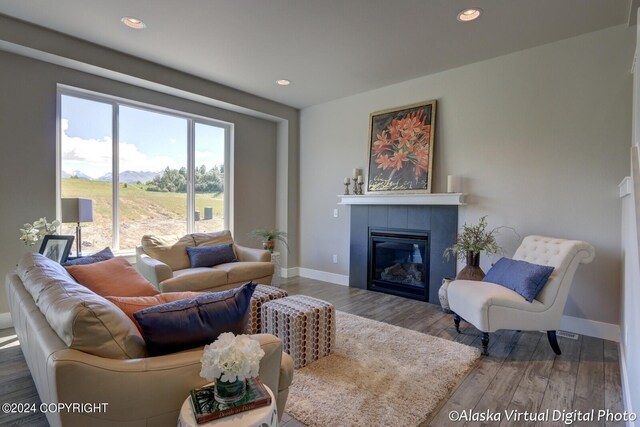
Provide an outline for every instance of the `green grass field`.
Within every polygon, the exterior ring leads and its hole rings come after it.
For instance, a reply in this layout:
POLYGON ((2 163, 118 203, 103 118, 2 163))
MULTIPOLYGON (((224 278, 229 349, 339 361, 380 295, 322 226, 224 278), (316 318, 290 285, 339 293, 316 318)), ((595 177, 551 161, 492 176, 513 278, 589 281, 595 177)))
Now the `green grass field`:
MULTIPOLYGON (((186 193, 166 193, 146 191, 146 186, 142 184, 120 184, 120 215, 122 220, 134 220, 154 216, 156 212, 179 218, 184 218, 186 213, 186 193)), ((69 178, 62 180, 62 197, 77 197, 93 199, 94 203, 94 216, 98 216, 110 218, 112 203, 112 184, 108 182, 94 181, 69 178)), ((223 217, 224 202, 222 193, 197 193, 196 198, 196 209, 203 215, 205 207, 212 207, 214 211, 214 216, 223 217)))
MULTIPOLYGON (((146 191, 145 184, 120 184, 119 195, 120 199, 121 249, 134 248, 143 234, 183 234, 186 230, 186 221, 187 201, 185 193, 154 192, 146 191)), ((94 222, 87 225, 83 244, 97 247, 110 245, 112 214, 112 184, 108 182, 94 181, 69 178, 62 180, 62 197, 76 197, 92 199, 94 210, 94 222)), ((196 211, 200 211, 200 217, 204 219, 204 207, 213 208, 214 221, 199 221, 196 227, 198 231, 213 231, 221 228, 224 212, 223 193, 197 193, 196 198, 196 211)))

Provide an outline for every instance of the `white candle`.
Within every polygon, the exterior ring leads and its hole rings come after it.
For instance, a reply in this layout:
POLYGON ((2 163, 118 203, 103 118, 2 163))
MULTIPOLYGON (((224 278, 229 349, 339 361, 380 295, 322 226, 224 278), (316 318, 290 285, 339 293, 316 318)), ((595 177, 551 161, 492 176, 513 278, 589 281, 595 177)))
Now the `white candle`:
POLYGON ((362 182, 363 184, 363 176, 361 175, 359 175, 357 181, 357 182, 361 184, 362 182))
POLYGON ((448 175, 447 180, 447 192, 450 193, 455 193, 456 191, 456 177, 453 175, 448 175))
POLYGON ((345 177, 344 180, 344 184, 346 185, 350 185, 350 179, 349 177, 345 177))
POLYGON ((354 181, 356 180, 359 174, 359 170, 356 168, 353 169, 353 174, 352 176, 354 181))

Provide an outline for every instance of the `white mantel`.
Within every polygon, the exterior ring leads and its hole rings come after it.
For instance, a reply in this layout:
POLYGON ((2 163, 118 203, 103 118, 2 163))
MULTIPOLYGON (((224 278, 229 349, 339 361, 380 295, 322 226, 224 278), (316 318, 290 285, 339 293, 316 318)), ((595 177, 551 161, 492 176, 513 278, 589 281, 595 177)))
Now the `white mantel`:
POLYGON ((340 200, 338 204, 345 205, 464 205, 465 193, 448 193, 426 194, 379 194, 352 195, 338 195, 340 200))

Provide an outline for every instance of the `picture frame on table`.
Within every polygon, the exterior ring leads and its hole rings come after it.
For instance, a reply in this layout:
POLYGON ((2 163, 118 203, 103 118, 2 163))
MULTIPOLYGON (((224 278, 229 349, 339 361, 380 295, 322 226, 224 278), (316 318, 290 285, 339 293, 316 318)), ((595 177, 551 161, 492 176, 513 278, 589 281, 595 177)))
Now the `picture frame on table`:
POLYGON ((436 123, 436 100, 432 100, 371 113, 369 123, 369 149, 367 183, 367 193, 431 193, 434 139, 436 123))
POLYGON ((74 236, 70 235, 45 235, 39 250, 39 253, 50 259, 62 264, 62 263, 66 262, 74 240, 74 236))

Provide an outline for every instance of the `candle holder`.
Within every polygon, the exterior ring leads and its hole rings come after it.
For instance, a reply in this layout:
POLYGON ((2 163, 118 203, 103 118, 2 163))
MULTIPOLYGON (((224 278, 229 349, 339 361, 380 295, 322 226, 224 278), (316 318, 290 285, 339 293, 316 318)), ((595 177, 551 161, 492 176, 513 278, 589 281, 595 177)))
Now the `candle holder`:
POLYGON ((357 194, 359 195, 363 195, 363 187, 364 183, 362 182, 358 182, 358 192, 357 194))
POLYGON ((349 195, 350 193, 349 191, 349 187, 350 183, 346 183, 345 181, 344 185, 345 189, 344 191, 344 195, 349 195))
POLYGON ((358 195, 358 186, 357 179, 356 179, 354 180, 353 181, 353 193, 354 195, 358 195))

